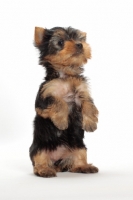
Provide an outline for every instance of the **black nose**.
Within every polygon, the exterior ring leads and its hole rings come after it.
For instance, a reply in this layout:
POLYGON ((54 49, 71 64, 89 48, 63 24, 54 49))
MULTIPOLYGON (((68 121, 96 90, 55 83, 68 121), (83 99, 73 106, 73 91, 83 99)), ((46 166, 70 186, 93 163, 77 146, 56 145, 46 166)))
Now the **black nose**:
POLYGON ((82 43, 78 43, 75 45, 79 48, 77 49, 82 49, 83 47, 82 43))

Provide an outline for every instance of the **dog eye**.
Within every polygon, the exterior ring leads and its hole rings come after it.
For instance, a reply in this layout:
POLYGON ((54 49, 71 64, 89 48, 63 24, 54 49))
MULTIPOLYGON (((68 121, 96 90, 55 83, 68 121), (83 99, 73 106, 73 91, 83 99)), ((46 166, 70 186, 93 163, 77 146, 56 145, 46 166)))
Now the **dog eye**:
POLYGON ((62 47, 64 45, 64 41, 62 39, 58 41, 58 45, 62 47))

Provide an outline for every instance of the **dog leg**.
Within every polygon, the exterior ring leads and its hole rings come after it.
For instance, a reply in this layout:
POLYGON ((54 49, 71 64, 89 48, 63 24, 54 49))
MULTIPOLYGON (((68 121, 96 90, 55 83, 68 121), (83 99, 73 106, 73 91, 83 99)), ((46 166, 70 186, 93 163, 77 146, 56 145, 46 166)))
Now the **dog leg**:
POLYGON ((83 101, 81 104, 82 111, 83 121, 83 129, 87 131, 92 132, 96 130, 97 128, 97 124, 98 120, 97 115, 98 117, 98 111, 94 104, 92 102, 88 101, 83 101))
POLYGON ((34 174, 42 177, 56 177, 56 172, 52 167, 52 162, 48 156, 46 151, 45 150, 40 152, 39 152, 33 157, 34 167, 34 174))
POLYGON ((86 82, 80 82, 74 81, 73 83, 76 89, 76 104, 80 106, 81 107, 82 117, 83 118, 82 125, 83 129, 88 132, 88 131, 92 132, 97 129, 97 124, 98 120, 97 115, 98 117, 98 111, 94 104, 92 99, 89 93, 89 90, 86 82))
POLYGON ((71 172, 78 173, 96 173, 98 172, 98 168, 92 165, 93 164, 88 164, 87 161, 87 156, 86 149, 78 149, 74 151, 73 150, 72 162, 72 166, 69 171, 71 172))

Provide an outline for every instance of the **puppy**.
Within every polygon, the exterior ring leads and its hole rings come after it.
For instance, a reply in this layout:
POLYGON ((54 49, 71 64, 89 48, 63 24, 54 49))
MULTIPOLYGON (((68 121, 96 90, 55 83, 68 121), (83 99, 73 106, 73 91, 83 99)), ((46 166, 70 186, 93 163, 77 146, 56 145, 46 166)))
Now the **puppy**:
POLYGON ((98 172, 98 168, 92 165, 87 163, 87 150, 83 141, 84 135, 84 131, 91 132, 95 131, 97 127, 98 117, 98 111, 94 104, 93 100, 90 95, 86 78, 82 74, 83 70, 83 66, 91 56, 91 51, 90 47, 86 42, 86 33, 70 27, 66 28, 59 27, 55 27, 51 29, 46 29, 38 27, 35 27, 34 43, 36 48, 38 48, 40 53, 39 63, 45 67, 46 73, 45 81, 41 84, 36 98, 35 105, 36 115, 34 121, 34 125, 33 142, 30 148, 30 158, 31 158, 35 174, 42 177, 55 177, 57 172, 62 172, 66 171, 80 173, 94 173, 98 172))

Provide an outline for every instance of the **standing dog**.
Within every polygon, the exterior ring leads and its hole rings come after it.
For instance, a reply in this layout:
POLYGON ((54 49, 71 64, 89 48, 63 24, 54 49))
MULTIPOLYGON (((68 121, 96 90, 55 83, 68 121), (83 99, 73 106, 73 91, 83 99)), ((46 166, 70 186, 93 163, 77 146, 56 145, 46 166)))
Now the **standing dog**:
POLYGON ((35 104, 36 114, 34 122, 34 135, 33 142, 30 148, 30 155, 33 165, 35 174, 42 177, 55 177, 57 172, 61 172, 65 171, 83 173, 94 173, 98 172, 98 168, 92 165, 87 163, 87 151, 83 141, 84 135, 84 130, 87 131, 92 132, 97 129, 98 115, 98 111, 94 104, 89 92, 86 78, 82 74, 83 70, 83 66, 91 56, 91 50, 89 46, 86 42, 86 33, 70 27, 67 28, 57 27, 50 29, 46 29, 38 27, 35 27, 35 36, 34 40, 35 46, 40 50, 40 56, 39 58, 40 64, 44 66, 46 70, 45 82, 40 85, 35 104))

